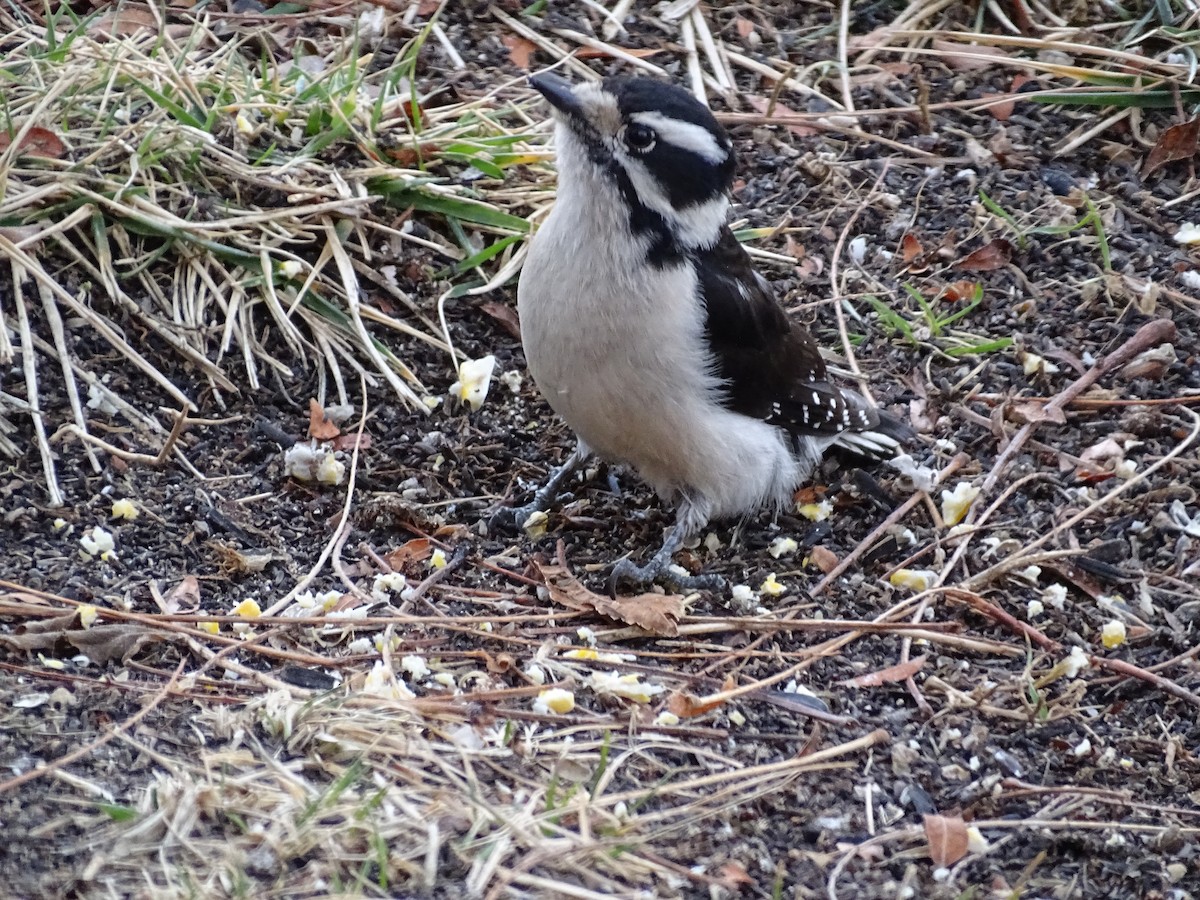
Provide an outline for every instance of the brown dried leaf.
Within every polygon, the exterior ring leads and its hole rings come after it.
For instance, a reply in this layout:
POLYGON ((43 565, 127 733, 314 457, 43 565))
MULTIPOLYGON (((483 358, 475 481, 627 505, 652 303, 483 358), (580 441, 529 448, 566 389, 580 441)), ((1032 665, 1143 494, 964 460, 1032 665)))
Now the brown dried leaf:
POLYGON ((924 827, 929 847, 929 856, 935 865, 942 868, 952 865, 966 855, 969 841, 966 822, 960 817, 935 815, 926 814, 924 818, 924 827))
POLYGON ((117 9, 111 10, 91 21, 87 29, 94 39, 101 40, 130 36, 141 30, 159 31, 159 19, 150 9, 128 6, 117 9))
POLYGON ((331 445, 332 449, 336 451, 341 451, 350 452, 357 448, 358 450, 363 451, 369 449, 372 444, 372 439, 371 435, 365 433, 359 434, 357 432, 340 435, 332 440, 331 445))
POLYGON ((510 305, 494 301, 486 301, 480 305, 480 309, 494 320, 511 336, 518 340, 522 339, 519 320, 516 310, 510 305))
POLYGON ((789 132, 799 137, 806 137, 815 135, 820 133, 820 129, 808 124, 805 119, 793 110, 781 103, 775 102, 773 106, 767 98, 751 95, 747 95, 746 100, 755 111, 765 116, 770 108, 773 118, 785 121, 794 117, 796 122, 786 122, 789 132))
POLYGON ((600 602, 596 606, 596 611, 601 614, 644 629, 657 635, 674 636, 678 635, 678 621, 685 613, 683 596, 652 593, 630 596, 620 596, 613 599, 594 594, 600 602))
POLYGON ((939 59, 949 68, 959 71, 977 71, 991 68, 997 63, 1004 62, 1010 59, 1010 55, 1001 48, 982 45, 972 45, 934 38, 931 45, 939 52, 939 59))
POLYGON ((992 117, 1001 122, 1005 122, 1009 120, 1015 110, 1015 101, 1010 94, 1000 94, 996 92, 985 91, 981 93, 981 99, 990 99, 996 97, 1004 97, 1004 100, 991 104, 986 107, 987 111, 992 117))
POLYGON ((702 704, 701 699, 692 694, 680 691, 669 694, 666 705, 667 710, 682 719, 693 718, 707 713, 723 705, 725 701, 723 699, 702 704))
POLYGON ((834 552, 823 546, 819 545, 813 547, 808 554, 810 559, 822 573, 828 574, 836 568, 839 562, 838 556, 834 552))
POLYGON ((924 249, 922 243, 915 235, 910 232, 904 235, 901 242, 901 260, 906 265, 924 254, 924 249))
POLYGON ((736 889, 743 886, 756 884, 754 880, 749 874, 744 865, 734 860, 730 860, 719 867, 717 877, 724 886, 729 889, 736 889))
POLYGON ((849 36, 848 49, 852 52, 875 49, 881 47, 885 47, 892 43, 896 30, 895 26, 887 25, 877 28, 866 34, 849 36))
POLYGON ((957 302, 968 299, 973 298, 979 290, 979 282, 968 280, 958 280, 947 285, 944 289, 941 296, 949 302, 957 302))
POLYGON ((341 434, 340 430, 326 415, 320 404, 315 398, 310 398, 310 421, 308 431, 309 436, 319 441, 331 440, 341 434))
POLYGON ((184 579, 169 591, 164 598, 163 605, 163 611, 169 614, 181 612, 188 612, 198 609, 201 603, 200 585, 195 575, 187 575, 184 579))
POLYGON ((383 558, 394 571, 403 571, 407 564, 424 561, 432 554, 432 542, 426 538, 418 538, 409 541, 385 554, 383 558))
POLYGON ((827 488, 823 486, 810 485, 799 489, 794 493, 793 498, 794 503, 799 506, 802 505, 813 504, 821 502, 827 492, 827 488))
POLYGON ((642 628, 655 634, 672 637, 678 635, 678 620, 684 613, 683 597, 677 595, 643 594, 614 599, 594 593, 585 586, 563 565, 542 564, 535 561, 533 565, 556 603, 578 611, 594 611, 600 615, 642 628))
POLYGON ((1009 419, 1024 424, 1032 424, 1042 422, 1050 422, 1054 424, 1066 424, 1065 413, 1059 407, 1049 407, 1046 403, 1034 400, 1011 404, 1009 411, 1009 419))
POLYGON ((869 687, 877 687, 885 684, 903 681, 911 677, 922 668, 927 659, 926 654, 910 659, 910 661, 850 679, 839 682, 841 686, 856 688, 869 687))
POLYGON ((1189 122, 1169 127, 1163 131, 1155 145, 1147 156, 1142 173, 1143 179, 1169 162, 1190 159, 1196 154, 1200 135, 1200 115, 1189 122))
POLYGON ((992 271, 1003 267, 1008 264, 1012 257, 1013 248, 1010 242, 1001 238, 996 238, 983 247, 977 249, 961 260, 955 263, 956 267, 964 271, 992 271))
MULTIPOLYGON (((35 126, 28 129, 20 141, 17 149, 18 155, 24 155, 55 159, 61 158, 65 152, 65 146, 57 135, 47 129, 35 126)), ((0 132, 0 152, 6 150, 11 144, 12 136, 6 132, 0 132)))
POLYGON ((501 42, 506 47, 511 62, 519 68, 528 70, 531 66, 532 55, 538 49, 533 42, 523 37, 513 34, 506 34, 501 37, 501 42))
POLYGON ((25 651, 53 650, 64 642, 99 665, 112 660, 126 660, 147 640, 159 640, 162 636, 149 630, 144 625, 127 623, 99 624, 87 629, 79 628, 77 613, 72 613, 35 623, 15 634, 0 636, 0 642, 25 651))
POLYGON ((431 142, 425 142, 415 145, 408 144, 387 149, 385 153, 396 165, 402 168, 416 168, 433 155, 442 150, 441 144, 431 142))

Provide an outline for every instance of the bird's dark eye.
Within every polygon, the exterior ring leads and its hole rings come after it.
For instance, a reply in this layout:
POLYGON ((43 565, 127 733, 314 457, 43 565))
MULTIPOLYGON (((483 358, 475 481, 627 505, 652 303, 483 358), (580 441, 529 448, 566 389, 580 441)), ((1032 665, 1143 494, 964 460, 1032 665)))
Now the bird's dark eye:
POLYGON ((643 124, 634 122, 626 127, 625 134, 625 142, 630 149, 639 152, 646 152, 654 146, 657 136, 653 129, 643 124))

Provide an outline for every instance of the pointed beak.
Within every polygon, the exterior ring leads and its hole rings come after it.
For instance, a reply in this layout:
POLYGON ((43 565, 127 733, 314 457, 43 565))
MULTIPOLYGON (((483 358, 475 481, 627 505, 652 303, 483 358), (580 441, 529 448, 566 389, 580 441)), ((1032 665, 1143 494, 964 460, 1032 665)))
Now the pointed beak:
POLYGON ((575 95, 574 86, 571 82, 553 73, 546 72, 529 77, 529 84, 541 93, 546 100, 557 110, 571 117, 585 118, 583 106, 575 95))

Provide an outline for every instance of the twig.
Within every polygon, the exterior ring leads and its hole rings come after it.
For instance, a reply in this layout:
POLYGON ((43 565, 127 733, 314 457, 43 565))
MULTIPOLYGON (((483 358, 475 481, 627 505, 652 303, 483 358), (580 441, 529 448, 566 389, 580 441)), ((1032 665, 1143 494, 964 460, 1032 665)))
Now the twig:
POLYGON ((30 416, 33 423, 45 478, 49 506, 53 508, 63 507, 65 501, 58 485, 53 455, 47 435, 43 413, 40 407, 36 355, 28 311, 24 302, 22 286, 25 280, 25 267, 17 258, 10 260, 13 283, 13 291, 18 318, 18 327, 21 340, 22 365, 30 416))
MULTIPOLYGON (((869 534, 816 585, 809 593, 813 596, 818 595, 843 573, 894 525, 898 523, 925 495, 921 492, 916 492, 907 499, 869 534)), ((950 460, 935 478, 935 485, 940 484, 954 472, 970 461, 968 455, 960 453, 950 460)))
POLYGON ((843 293, 840 283, 840 262, 842 250, 850 232, 869 199, 875 192, 883 181, 889 169, 889 161, 885 159, 878 176, 862 203, 857 204, 852 214, 841 231, 831 256, 830 267, 830 279, 834 310, 843 349, 848 364, 854 375, 860 379, 859 390, 869 400, 873 400, 868 386, 862 379, 862 374, 857 362, 848 332, 845 314, 841 300, 843 293))
POLYGON ((261 613, 265 616, 273 616, 287 607, 297 595, 311 584, 330 557, 334 549, 344 541, 343 532, 350 529, 349 517, 353 502, 359 450, 368 410, 367 385, 360 372, 360 388, 363 400, 361 415, 351 456, 351 462, 348 474, 346 495, 338 525, 332 538, 323 549, 319 557, 306 575, 281 599, 261 613))
POLYGON ((1102 657, 1090 653, 1089 658, 1094 666, 1147 682, 1157 688, 1189 703, 1200 708, 1200 697, 1172 681, 1131 663, 1122 660, 1102 657))
POLYGON ((851 114, 854 112, 854 106, 849 74, 848 49, 848 36, 851 0, 842 0, 838 22, 838 51, 839 71, 844 109, 851 114))
MULTIPOLYGON (((1169 320, 1160 319, 1146 323, 1127 341, 1103 358, 1043 407, 1043 414, 1045 419, 1061 416, 1072 401, 1104 375, 1128 362, 1140 353, 1174 339, 1176 332, 1175 324, 1169 320)), ((1039 423, 1035 421, 1024 424, 1000 454, 981 487, 981 492, 985 494, 991 490, 1002 475, 1010 460, 1018 454, 1039 423)))
POLYGON ((186 659, 181 659, 169 679, 163 686, 139 711, 86 745, 40 767, 33 768, 0 784, 0 795, 45 775, 53 773, 93 753, 101 747, 116 738, 118 734, 129 731, 154 710, 172 691, 178 677, 186 663, 186 659))

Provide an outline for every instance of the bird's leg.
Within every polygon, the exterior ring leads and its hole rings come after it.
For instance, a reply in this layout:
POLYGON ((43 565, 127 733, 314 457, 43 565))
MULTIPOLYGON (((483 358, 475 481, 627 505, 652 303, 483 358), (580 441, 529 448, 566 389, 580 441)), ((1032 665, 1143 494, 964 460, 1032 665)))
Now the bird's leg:
POLYGON ((530 516, 537 512, 544 512, 557 497, 565 484, 588 458, 592 452, 580 441, 564 463, 552 471, 545 484, 536 491, 531 501, 523 506, 502 508, 496 511, 489 521, 489 531, 502 530, 514 531, 523 526, 530 516))
POLYGON ((625 557, 614 565, 608 581, 609 594, 615 597, 618 586, 628 584, 644 589, 658 582, 682 591, 719 591, 725 588, 725 579, 717 575, 689 575, 673 571, 673 554, 684 544, 687 539, 697 533, 707 517, 698 515, 697 511, 686 499, 681 505, 674 525, 666 530, 662 546, 645 566, 638 566, 625 557))

